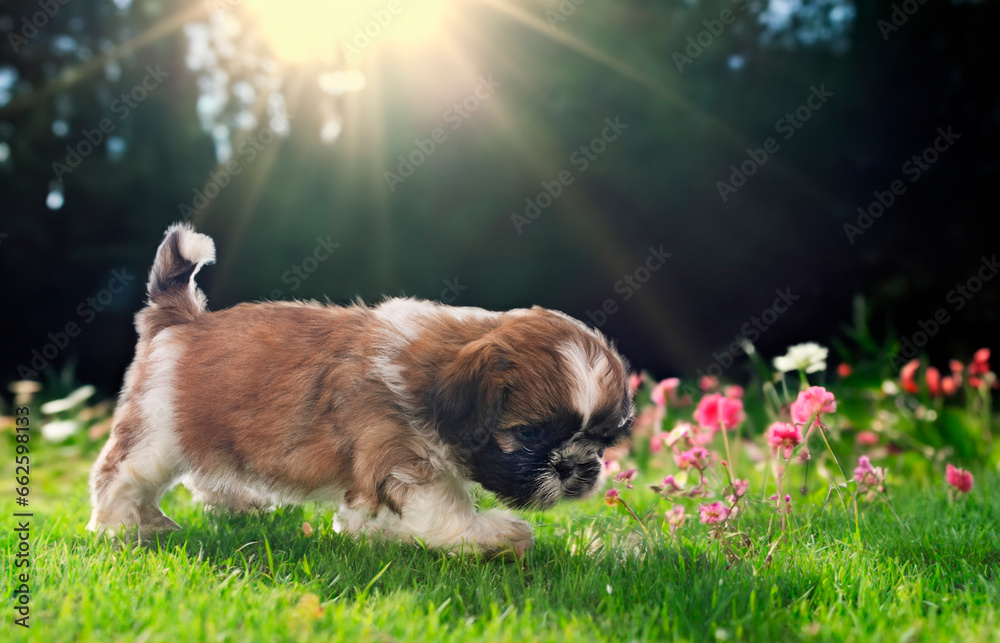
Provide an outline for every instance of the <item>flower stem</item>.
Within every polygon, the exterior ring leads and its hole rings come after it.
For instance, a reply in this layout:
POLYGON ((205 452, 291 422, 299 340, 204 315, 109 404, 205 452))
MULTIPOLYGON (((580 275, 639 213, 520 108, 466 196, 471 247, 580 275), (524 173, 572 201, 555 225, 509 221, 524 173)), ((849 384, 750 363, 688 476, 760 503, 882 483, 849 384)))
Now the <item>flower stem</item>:
POLYGON ((726 428, 724 424, 722 424, 722 430, 728 463, 730 467, 726 467, 730 484, 734 484, 734 478, 732 470, 735 465, 732 458, 726 428))
MULTIPOLYGON (((828 451, 833 458, 846 483, 849 480, 835 453, 829 443, 826 435, 825 428, 821 423, 817 422, 820 434, 828 451)), ((857 504, 857 500, 855 497, 854 508, 856 529, 855 534, 856 538, 860 539, 860 533, 859 516, 857 504)), ((841 496, 841 501, 844 502, 838 488, 838 496, 841 496)))
POLYGON ((635 512, 623 498, 619 497, 618 501, 638 524, 642 531, 646 539, 647 543, 652 549, 653 543, 651 537, 643 522, 635 512))

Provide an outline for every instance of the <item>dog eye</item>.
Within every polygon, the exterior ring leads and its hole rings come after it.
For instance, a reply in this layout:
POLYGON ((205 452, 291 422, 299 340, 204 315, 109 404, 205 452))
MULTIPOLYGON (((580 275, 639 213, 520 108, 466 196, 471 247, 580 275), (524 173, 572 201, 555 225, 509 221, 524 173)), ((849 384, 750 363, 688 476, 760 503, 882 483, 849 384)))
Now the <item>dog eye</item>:
POLYGON ((537 441, 541 438, 542 433, 540 429, 536 427, 526 426, 522 426, 517 429, 516 433, 519 440, 525 443, 533 443, 537 441))

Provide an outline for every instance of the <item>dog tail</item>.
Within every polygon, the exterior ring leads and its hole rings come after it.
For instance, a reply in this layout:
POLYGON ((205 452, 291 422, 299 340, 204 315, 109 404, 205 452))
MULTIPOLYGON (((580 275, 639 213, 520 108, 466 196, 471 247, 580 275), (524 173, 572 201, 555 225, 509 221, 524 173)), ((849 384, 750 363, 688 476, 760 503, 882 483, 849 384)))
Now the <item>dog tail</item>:
POLYGON ((207 300, 205 295, 195 284, 194 277, 203 264, 215 262, 215 248, 212 239, 206 235, 198 233, 187 223, 178 223, 169 227, 157 251, 147 286, 148 307, 138 321, 140 334, 150 337, 165 327, 192 321, 206 311, 207 300))

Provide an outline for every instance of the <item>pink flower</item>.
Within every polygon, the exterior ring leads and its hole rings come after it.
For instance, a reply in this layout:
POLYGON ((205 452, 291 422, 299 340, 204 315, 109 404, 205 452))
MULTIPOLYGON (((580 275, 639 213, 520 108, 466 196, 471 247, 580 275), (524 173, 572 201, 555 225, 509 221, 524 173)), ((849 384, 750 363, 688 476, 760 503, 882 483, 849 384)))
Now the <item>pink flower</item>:
POLYGON ((611 489, 606 492, 605 497, 605 503, 609 506, 615 506, 620 499, 620 493, 615 489, 611 489))
POLYGON ((679 492, 683 490, 677 483, 673 475, 667 475, 660 485, 653 485, 653 490, 664 495, 668 495, 679 492))
POLYGON ((719 381, 717 377, 711 376, 704 376, 699 379, 699 387, 703 392, 707 392, 714 389, 718 387, 719 381))
POLYGON ((857 434, 856 439, 859 445, 870 446, 878 444, 879 440, 878 436, 873 431, 862 431, 857 434))
POLYGON ((929 393, 933 396, 938 396, 941 392, 941 376, 939 370, 934 367, 929 367, 926 371, 925 378, 929 393))
POLYGON ((848 377, 852 374, 853 370, 849 363, 842 363, 838 365, 837 370, 838 375, 842 378, 848 377))
POLYGON ((952 376, 944 376, 941 381, 941 389, 943 393, 947 396, 952 396, 957 392, 958 386, 954 377, 952 376))
POLYGON ((902 368, 900 372, 900 381, 903 387, 907 392, 915 394, 920 390, 915 381, 915 374, 920 365, 919 360, 913 359, 905 365, 902 368))
POLYGON ((733 483, 734 492, 735 498, 742 498, 746 493, 748 489, 748 481, 736 479, 733 483))
POLYGON ((724 503, 719 502, 708 504, 699 505, 700 522, 704 524, 717 524, 724 523, 728 517, 730 512, 724 503))
POLYGON ((604 460, 603 465, 605 474, 609 475, 613 475, 622 469, 618 460, 604 460))
POLYGON ((623 482, 627 488, 632 489, 633 487, 632 483, 635 479, 637 475, 637 471, 634 467, 617 474, 614 478, 614 481, 623 482))
POLYGON ((953 466, 949 462, 946 466, 946 482, 962 493, 968 493, 973 486, 974 480, 973 475, 967 471, 953 466))
POLYGON ((698 425, 684 422, 686 423, 679 423, 677 428, 685 427, 685 433, 684 437, 694 446, 703 446, 711 442, 713 435, 711 432, 700 429, 698 425))
POLYGON ((800 392, 796 400, 791 406, 791 415, 793 422, 803 424, 808 423, 815 413, 817 422, 821 422, 821 413, 834 413, 837 407, 834 394, 829 392, 824 387, 812 386, 800 392))
POLYGON ((632 434, 639 436, 651 435, 659 425, 662 419, 662 415, 656 406, 646 405, 635 419, 635 422, 632 429, 632 434))
POLYGON ((744 397, 744 391, 743 387, 736 385, 725 386, 724 393, 725 397, 736 399, 744 397))
POLYGON ((652 401, 658 406, 663 407, 669 403, 675 403, 677 399, 677 393, 680 383, 679 378, 667 378, 656 384, 652 391, 651 396, 652 401))
POLYGON ((677 505, 666 512, 665 515, 666 520, 672 531, 675 530, 684 524, 686 516, 683 506, 677 505))
POLYGON ((885 470, 881 467, 873 467, 870 462, 868 456, 860 456, 858 465, 854 471, 854 478, 859 484, 859 486, 862 490, 879 488, 883 482, 885 477, 885 470))
POLYGON ((956 359, 949 360, 949 367, 953 374, 953 375, 957 376, 957 379, 961 380, 961 376, 964 370, 964 366, 962 362, 956 359))
POLYGON ((795 448, 803 442, 803 436, 800 427, 791 424, 779 422, 774 422, 767 430, 765 435, 769 445, 777 452, 780 449, 784 458, 786 459, 790 458, 795 448))
POLYGON ((632 373, 629 378, 629 388, 633 396, 640 388, 642 384, 643 380, 642 375, 638 373, 632 373))
POLYGON ((702 427, 716 431, 724 429, 730 430, 742 423, 745 418, 742 401, 738 399, 732 399, 716 393, 704 396, 700 402, 694 414, 694 418, 702 427))
POLYGON ((695 447, 688 451, 683 451, 674 455, 675 462, 680 469, 694 468, 700 471, 706 468, 710 461, 710 456, 707 450, 703 447, 695 447))
POLYGON ((670 434, 662 431, 653 435, 650 441, 650 449, 652 453, 658 453, 663 450, 664 442, 669 438, 670 434))

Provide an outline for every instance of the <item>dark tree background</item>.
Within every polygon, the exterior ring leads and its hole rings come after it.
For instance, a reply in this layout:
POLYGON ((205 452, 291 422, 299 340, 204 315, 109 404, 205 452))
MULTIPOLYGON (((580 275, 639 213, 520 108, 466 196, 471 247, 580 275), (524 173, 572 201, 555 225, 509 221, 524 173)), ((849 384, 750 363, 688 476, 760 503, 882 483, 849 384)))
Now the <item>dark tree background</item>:
MULTIPOLYGON (((500 309, 539 303, 592 321, 608 298, 616 310, 602 326, 634 364, 662 375, 706 369, 747 324, 770 308, 779 289, 799 297, 755 342, 768 357, 801 340, 831 341, 851 319, 854 296, 865 297, 876 337, 910 336, 941 307, 951 319, 925 348, 936 359, 968 353, 996 337, 998 280, 989 281, 960 308, 948 294, 998 251, 995 196, 1000 108, 996 75, 999 64, 998 2, 703 1, 451 3, 444 32, 418 54, 373 43, 355 65, 342 54, 296 66, 277 65, 242 2, 140 0, 0 3, 0 266, 5 286, 0 379, 17 380, 20 367, 75 368, 77 377, 114 391, 134 348, 131 318, 144 299, 144 278, 162 233, 225 166, 227 144, 240 169, 191 220, 216 240, 219 262, 198 276, 213 309, 259 298, 328 298, 336 302, 403 294, 500 309), (724 202, 717 186, 770 137, 780 147, 724 202), (385 176, 440 126, 448 136, 404 182, 389 188, 385 176), (566 169, 575 180, 519 233, 511 219, 566 169), (897 179, 907 190, 852 243, 845 228, 897 179), (222 12, 241 26, 233 50, 214 49, 214 67, 197 44, 222 12), (617 117, 627 128, 582 170, 571 156, 617 117), (934 143, 939 127, 959 135, 913 182, 903 165, 934 143), (54 170, 104 118, 114 127, 70 173, 54 170), (805 104, 816 87, 832 93, 786 141, 784 116, 805 104), (452 106, 474 95, 478 75, 500 84, 451 130, 452 106), (634 273, 660 245, 672 256, 638 288, 615 283, 634 273), (122 119, 122 97, 144 82, 154 86, 122 119), (50 5, 59 7, 32 36, 26 26, 50 5), (736 18, 716 36, 704 37, 726 9, 736 18), (290 117, 288 129, 270 127, 280 102, 290 117), (316 262, 319 239, 339 245, 326 260, 316 262), (134 276, 117 295, 110 292, 116 272, 134 276), (77 323, 80 333, 61 342, 67 323, 77 323)), ((283 2, 305 30, 316 18, 283 2)))

